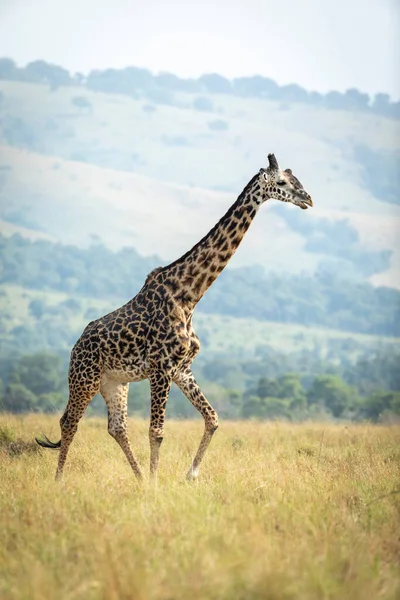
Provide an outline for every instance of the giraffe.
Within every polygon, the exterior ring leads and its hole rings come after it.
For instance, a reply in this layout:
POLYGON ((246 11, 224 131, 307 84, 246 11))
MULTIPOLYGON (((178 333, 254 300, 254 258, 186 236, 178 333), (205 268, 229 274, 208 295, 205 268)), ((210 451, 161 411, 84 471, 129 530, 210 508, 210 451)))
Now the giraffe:
POLYGON ((188 481, 197 478, 201 461, 218 426, 218 416, 199 387, 191 370, 191 365, 200 348, 200 343, 192 324, 193 309, 225 267, 237 249, 261 205, 268 199, 275 199, 296 205, 303 209, 313 205, 312 199, 290 169, 281 170, 274 155, 268 154, 268 168, 262 168, 250 181, 226 213, 204 238, 181 257, 166 266, 154 269, 147 277, 143 286, 136 296, 121 307, 95 321, 89 323, 72 349, 68 373, 69 387, 69 399, 64 413, 60 420, 61 440, 54 444, 45 436, 35 441, 43 447, 60 449, 55 479, 61 478, 70 445, 86 408, 96 393, 101 392, 108 410, 108 432, 121 447, 137 479, 142 480, 142 470, 132 450, 127 432, 127 403, 129 383, 146 379, 150 381, 150 476, 154 479, 158 470, 160 446, 163 440, 165 411, 170 387, 174 382, 204 418, 204 433, 187 475, 188 481))

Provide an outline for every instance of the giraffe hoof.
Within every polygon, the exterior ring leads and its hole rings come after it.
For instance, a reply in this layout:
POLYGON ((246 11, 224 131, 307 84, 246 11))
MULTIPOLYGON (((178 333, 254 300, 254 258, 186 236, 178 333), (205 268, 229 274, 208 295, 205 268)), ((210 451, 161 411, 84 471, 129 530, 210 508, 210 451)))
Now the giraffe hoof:
POLYGON ((188 472, 186 476, 186 480, 189 481, 195 481, 198 477, 198 469, 195 469, 191 468, 188 472))

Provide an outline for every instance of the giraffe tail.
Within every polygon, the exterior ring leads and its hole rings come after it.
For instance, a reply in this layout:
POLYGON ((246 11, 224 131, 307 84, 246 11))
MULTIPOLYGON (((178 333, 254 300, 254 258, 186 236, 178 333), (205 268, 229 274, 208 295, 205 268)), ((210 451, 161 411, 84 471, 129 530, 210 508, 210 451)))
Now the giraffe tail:
POLYGON ((42 434, 42 439, 35 437, 35 439, 38 445, 45 448, 57 449, 60 448, 61 444, 61 440, 55 443, 50 441, 47 437, 46 435, 42 434))

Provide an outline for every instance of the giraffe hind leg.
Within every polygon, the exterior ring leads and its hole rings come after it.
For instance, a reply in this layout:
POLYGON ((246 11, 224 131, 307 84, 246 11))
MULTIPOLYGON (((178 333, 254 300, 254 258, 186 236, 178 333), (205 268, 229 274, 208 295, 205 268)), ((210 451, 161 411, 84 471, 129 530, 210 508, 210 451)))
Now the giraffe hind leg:
POLYGON ((198 478, 199 467, 202 460, 214 434, 218 427, 218 416, 216 412, 205 397, 198 385, 191 371, 189 370, 184 372, 179 373, 177 378, 174 381, 196 409, 200 412, 203 417, 205 425, 205 429, 196 454, 194 458, 191 466, 187 474, 187 479, 192 480, 198 478))
POLYGON ((57 471, 55 476, 56 480, 61 478, 70 445, 77 430, 79 421, 83 415, 86 408, 97 391, 93 392, 90 388, 79 392, 72 391, 70 385, 70 394, 68 403, 63 415, 60 420, 61 434, 61 439, 57 442, 52 442, 46 435, 42 434, 41 438, 36 437, 35 440, 42 448, 60 449, 57 471))
POLYGON ((123 451, 134 473, 138 480, 142 480, 142 472, 139 464, 133 453, 129 440, 127 432, 127 404, 129 384, 122 384, 109 379, 103 374, 100 387, 100 391, 105 401, 108 412, 108 432, 117 442, 123 451))
POLYGON ((78 424, 91 400, 98 390, 90 386, 86 386, 76 389, 71 389, 70 385, 70 397, 65 411, 60 420, 61 434, 61 439, 59 443, 60 447, 60 452, 58 461, 58 465, 56 473, 56 479, 61 478, 70 445, 78 428, 78 424))
POLYGON ((63 415, 60 420, 61 438, 59 442, 53 443, 46 436, 42 439, 36 439, 37 443, 43 447, 50 448, 60 448, 56 478, 61 478, 70 445, 77 430, 79 422, 92 398, 99 391, 102 372, 99 337, 97 331, 96 322, 91 322, 85 329, 82 335, 72 349, 68 375, 69 385, 69 399, 63 415))

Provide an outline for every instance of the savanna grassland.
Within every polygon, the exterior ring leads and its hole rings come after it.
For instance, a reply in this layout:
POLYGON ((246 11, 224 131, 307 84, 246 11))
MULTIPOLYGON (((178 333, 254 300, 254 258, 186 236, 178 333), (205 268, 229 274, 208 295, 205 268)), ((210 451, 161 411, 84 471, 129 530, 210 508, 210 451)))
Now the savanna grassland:
MULTIPOLYGON (((0 596, 3 600, 94 599, 128 600, 229 599, 395 599, 400 593, 400 494, 400 428, 396 426, 223 422, 206 457, 196 484, 185 483, 184 476, 201 435, 202 421, 167 421, 157 487, 137 484, 120 449, 108 435, 105 419, 84 419, 69 453, 64 480, 57 485, 53 480, 58 452, 40 450, 24 444, 43 431, 58 440, 58 419, 42 415, 0 416, 0 596)), ((147 421, 130 421, 130 438, 142 464, 148 464, 147 421)))

